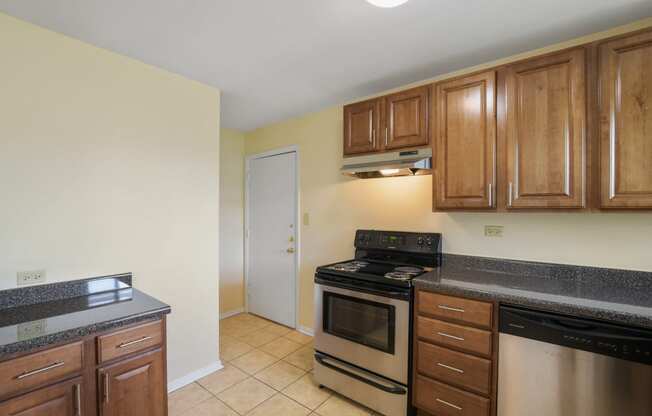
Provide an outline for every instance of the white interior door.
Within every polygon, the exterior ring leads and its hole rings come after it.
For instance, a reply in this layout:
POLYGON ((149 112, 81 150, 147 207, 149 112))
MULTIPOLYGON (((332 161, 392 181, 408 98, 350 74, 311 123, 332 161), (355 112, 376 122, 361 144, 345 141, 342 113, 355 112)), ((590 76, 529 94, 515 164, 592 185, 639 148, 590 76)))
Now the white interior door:
POLYGON ((248 192, 248 267, 246 292, 248 311, 255 314, 290 327, 295 327, 296 299, 296 242, 297 238, 296 227, 297 207, 296 152, 290 152, 270 156, 254 158, 249 161, 248 192))

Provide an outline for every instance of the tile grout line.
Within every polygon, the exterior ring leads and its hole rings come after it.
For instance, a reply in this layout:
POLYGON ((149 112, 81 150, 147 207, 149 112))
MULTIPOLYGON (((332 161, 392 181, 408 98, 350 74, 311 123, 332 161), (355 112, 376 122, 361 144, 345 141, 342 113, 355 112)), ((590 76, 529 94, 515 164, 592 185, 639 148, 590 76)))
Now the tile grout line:
MULTIPOLYGON (((235 414, 240 415, 236 410, 232 408, 209 390, 199 383, 195 382, 199 387, 206 391, 215 399, 219 402, 221 403, 229 409, 233 411, 235 414)), ((211 399, 212 398, 209 398, 205 400, 192 407, 192 408, 188 410, 189 411, 194 409, 205 402, 211 399)))
MULTIPOLYGON (((253 349, 235 357, 228 361, 224 360, 225 364, 229 364, 245 374, 246 378, 230 386, 222 391, 226 391, 250 379, 259 382, 272 390, 274 394, 245 413, 245 415, 251 413, 268 401, 280 394, 280 395, 301 407, 309 412, 306 416, 315 415, 320 415, 315 411, 333 396, 332 392, 328 390, 329 395, 326 399, 318 404, 315 409, 311 409, 290 397, 282 391, 257 378, 256 376, 275 365, 283 363, 303 372, 303 374, 282 389, 286 389, 306 376, 312 373, 311 369, 307 370, 291 363, 285 360, 287 357, 310 345, 314 338, 311 336, 309 341, 304 343, 296 341, 287 337, 288 334, 292 333, 292 329, 282 335, 274 334, 275 338, 257 347, 248 343, 241 338, 252 334, 258 330, 262 330, 273 325, 280 325, 267 320, 267 325, 255 328, 239 336, 234 336, 224 335, 248 346, 253 349), (231 362, 250 353, 257 351, 273 357, 276 361, 260 369, 252 374, 251 374, 231 362), (280 358, 263 350, 261 348, 282 338, 299 346, 299 347, 280 358)), ((214 394, 205 388, 201 384, 197 383, 201 388, 205 390, 221 403, 239 415, 242 415, 220 399, 214 394)), ((294 331, 298 331, 295 327, 294 331)), ((224 336, 220 333, 220 337, 224 336)), ((256 315, 246 314, 252 316, 256 315)), ((234 318, 232 317, 226 319, 234 318)))

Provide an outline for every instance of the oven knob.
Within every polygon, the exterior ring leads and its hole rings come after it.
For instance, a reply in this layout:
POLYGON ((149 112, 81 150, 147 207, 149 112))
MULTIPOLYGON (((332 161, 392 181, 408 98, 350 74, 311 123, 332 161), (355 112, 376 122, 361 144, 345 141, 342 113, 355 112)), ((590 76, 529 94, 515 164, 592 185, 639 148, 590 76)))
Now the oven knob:
POLYGON ((431 238, 427 238, 426 242, 428 246, 432 246, 432 240, 431 238))
POLYGON ((417 244, 420 246, 422 246, 424 242, 423 238, 421 237, 419 237, 417 241, 417 244))

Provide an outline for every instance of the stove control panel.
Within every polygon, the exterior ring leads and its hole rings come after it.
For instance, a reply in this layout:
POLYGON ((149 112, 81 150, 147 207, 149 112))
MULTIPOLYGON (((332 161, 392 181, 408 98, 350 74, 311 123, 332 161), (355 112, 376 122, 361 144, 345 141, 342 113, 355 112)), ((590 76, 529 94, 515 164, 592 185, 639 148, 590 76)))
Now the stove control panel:
POLYGON ((355 246, 357 249, 376 250, 391 250, 416 253, 441 253, 441 234, 437 233, 422 233, 400 232, 369 230, 358 230, 356 233, 355 246))

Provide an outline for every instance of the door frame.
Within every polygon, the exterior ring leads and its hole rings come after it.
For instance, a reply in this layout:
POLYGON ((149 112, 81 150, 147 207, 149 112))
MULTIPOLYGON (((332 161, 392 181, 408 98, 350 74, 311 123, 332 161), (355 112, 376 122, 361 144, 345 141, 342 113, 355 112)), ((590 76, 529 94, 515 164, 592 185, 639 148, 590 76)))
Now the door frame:
POLYGON ((294 329, 300 329, 299 320, 300 290, 299 283, 300 257, 301 246, 300 241, 300 212, 299 169, 300 163, 298 145, 292 145, 260 153, 245 156, 245 191, 244 237, 244 308, 247 313, 249 310, 248 291, 250 252, 249 242, 250 216, 250 169, 251 163, 255 160, 290 153, 295 153, 295 193, 294 197, 295 219, 294 236, 295 244, 294 261, 295 265, 294 272, 294 290, 295 294, 294 299, 294 329))

